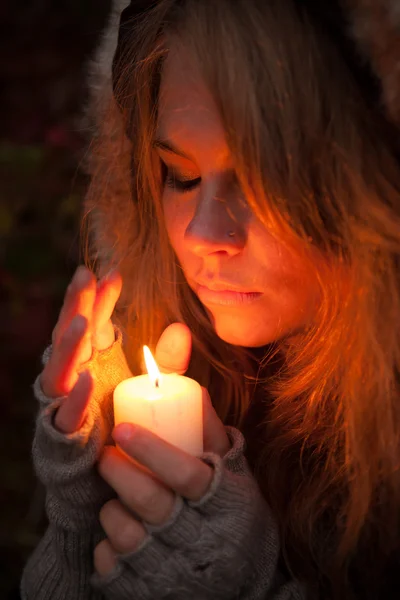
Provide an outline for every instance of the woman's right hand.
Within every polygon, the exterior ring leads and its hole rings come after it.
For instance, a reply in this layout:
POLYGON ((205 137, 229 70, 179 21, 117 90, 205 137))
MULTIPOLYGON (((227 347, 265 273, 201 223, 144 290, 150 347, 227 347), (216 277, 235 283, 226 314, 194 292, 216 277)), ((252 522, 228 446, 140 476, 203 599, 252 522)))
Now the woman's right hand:
POLYGON ((110 319, 122 289, 122 277, 117 271, 113 271, 107 276, 97 282, 95 277, 83 264, 77 270, 66 292, 59 318, 52 335, 52 353, 40 377, 41 386, 44 394, 51 399, 65 396, 55 416, 55 427, 63 433, 70 434, 80 429, 86 417, 86 411, 91 395, 94 383, 89 370, 84 370, 78 375, 79 368, 91 358, 93 347, 103 351, 114 343, 114 327, 110 319))

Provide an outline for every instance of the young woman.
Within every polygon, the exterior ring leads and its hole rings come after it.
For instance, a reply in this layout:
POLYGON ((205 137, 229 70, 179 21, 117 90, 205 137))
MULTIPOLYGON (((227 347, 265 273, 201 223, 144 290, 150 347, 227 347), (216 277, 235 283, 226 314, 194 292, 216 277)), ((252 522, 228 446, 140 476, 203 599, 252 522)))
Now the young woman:
POLYGON ((335 2, 278 0, 160 0, 117 6, 99 55, 94 98, 97 132, 91 148, 92 183, 87 198, 84 224, 88 226, 88 256, 71 284, 34 390, 41 405, 32 453, 38 475, 47 487, 48 530, 25 568, 21 587, 24 600, 107 598, 111 600, 184 599, 354 599, 398 597, 400 557, 400 333, 399 329, 400 173, 396 96, 396 29, 400 20, 393 1, 349 1, 346 9, 335 2), (142 345, 154 346, 160 367, 196 378, 204 388, 204 454, 193 458, 145 430, 123 424, 113 429, 112 392, 120 380, 140 372, 142 345), (357 49, 349 31, 361 42, 357 49))

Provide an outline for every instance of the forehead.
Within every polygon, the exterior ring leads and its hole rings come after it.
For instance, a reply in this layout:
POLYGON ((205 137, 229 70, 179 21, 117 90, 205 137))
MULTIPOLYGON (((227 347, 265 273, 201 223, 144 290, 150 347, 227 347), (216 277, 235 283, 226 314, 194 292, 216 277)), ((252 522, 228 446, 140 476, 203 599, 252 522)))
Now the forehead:
POLYGON ((164 63, 162 72, 158 113, 158 137, 170 138, 180 143, 195 142, 197 146, 207 145, 209 149, 215 146, 221 149, 223 145, 226 153, 225 134, 222 123, 214 101, 204 81, 194 60, 182 45, 173 45, 164 63))

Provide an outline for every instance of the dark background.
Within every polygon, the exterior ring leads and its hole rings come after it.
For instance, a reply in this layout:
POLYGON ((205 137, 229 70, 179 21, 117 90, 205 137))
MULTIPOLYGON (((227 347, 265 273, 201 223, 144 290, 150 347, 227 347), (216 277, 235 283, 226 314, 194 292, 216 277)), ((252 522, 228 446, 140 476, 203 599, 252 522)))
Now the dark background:
POLYGON ((45 525, 43 490, 34 477, 30 454, 36 409, 36 404, 31 387, 41 368, 40 358, 50 339, 69 280, 81 259, 79 245, 79 221, 87 180, 81 166, 86 144, 81 115, 87 95, 86 82, 87 64, 104 26, 110 9, 110 0, 0 0, 0 354, 0 399, 1 403, 0 464, 0 599, 17 599, 20 576, 24 563, 41 536, 45 525))

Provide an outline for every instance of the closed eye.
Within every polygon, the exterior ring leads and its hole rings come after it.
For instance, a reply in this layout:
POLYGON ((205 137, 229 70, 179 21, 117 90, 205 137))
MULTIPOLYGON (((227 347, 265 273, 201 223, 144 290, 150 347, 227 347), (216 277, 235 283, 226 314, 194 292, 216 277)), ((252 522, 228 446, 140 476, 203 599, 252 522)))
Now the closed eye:
POLYGON ((201 181, 200 177, 195 178, 187 177, 181 174, 177 175, 179 174, 174 170, 166 167, 166 173, 164 181, 165 185, 172 189, 181 193, 188 192, 194 189, 199 185, 201 181))

